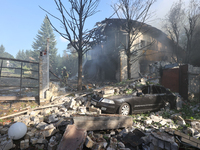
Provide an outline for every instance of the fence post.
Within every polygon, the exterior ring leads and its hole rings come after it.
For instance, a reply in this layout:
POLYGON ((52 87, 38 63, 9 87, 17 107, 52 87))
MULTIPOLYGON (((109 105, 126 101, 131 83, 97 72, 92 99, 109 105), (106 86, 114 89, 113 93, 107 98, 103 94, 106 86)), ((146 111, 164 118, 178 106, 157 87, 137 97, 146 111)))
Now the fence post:
POLYGON ((49 39, 47 39, 47 46, 45 50, 40 52, 39 67, 39 75, 40 79, 39 83, 40 81, 39 87, 40 85, 39 90, 40 88, 39 97, 39 102, 40 104, 45 102, 46 98, 47 98, 46 95, 47 90, 49 90, 49 39))
POLYGON ((3 65, 3 61, 2 59, 1 63, 0 76, 1 78, 1 74, 3 65))
POLYGON ((20 82, 20 95, 21 97, 22 89, 22 76, 23 72, 22 65, 22 61, 21 63, 21 69, 20 82))

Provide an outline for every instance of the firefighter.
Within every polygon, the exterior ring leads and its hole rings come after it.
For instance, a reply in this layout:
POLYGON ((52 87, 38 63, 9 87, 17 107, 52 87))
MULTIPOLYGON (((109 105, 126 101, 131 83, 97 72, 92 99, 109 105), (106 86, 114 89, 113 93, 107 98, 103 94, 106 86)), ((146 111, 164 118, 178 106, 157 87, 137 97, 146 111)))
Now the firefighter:
POLYGON ((67 80, 69 76, 69 75, 67 71, 65 65, 63 68, 63 80, 65 83, 66 84, 67 84, 67 80))

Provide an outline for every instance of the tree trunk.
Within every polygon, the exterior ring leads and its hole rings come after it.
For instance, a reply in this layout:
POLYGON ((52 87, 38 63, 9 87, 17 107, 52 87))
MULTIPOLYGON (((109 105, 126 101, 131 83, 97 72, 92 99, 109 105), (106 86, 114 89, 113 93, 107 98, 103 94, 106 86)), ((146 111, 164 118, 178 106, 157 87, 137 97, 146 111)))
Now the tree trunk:
POLYGON ((128 75, 127 77, 130 81, 131 77, 131 70, 130 57, 131 59, 130 52, 127 56, 127 75, 128 75))
POLYGON ((82 51, 79 51, 78 54, 78 83, 77 90, 80 91, 82 90, 82 51))

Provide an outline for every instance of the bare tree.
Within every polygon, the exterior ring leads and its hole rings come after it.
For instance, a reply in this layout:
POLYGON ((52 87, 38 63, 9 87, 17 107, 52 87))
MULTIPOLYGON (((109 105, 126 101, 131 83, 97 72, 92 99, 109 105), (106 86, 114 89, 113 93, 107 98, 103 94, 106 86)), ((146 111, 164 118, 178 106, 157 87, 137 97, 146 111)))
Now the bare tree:
POLYGON ((195 33, 195 32, 197 28, 198 19, 200 18, 200 4, 198 0, 190 0, 189 8, 187 9, 186 14, 187 18, 187 22, 185 23, 184 27, 186 38, 186 63, 190 63, 191 58, 191 54, 194 50, 195 52, 195 46, 192 44, 194 39, 193 40, 195 33))
POLYGON ((125 30, 127 33, 127 43, 125 44, 123 44, 124 49, 127 56, 127 69, 128 79, 132 78, 131 77, 131 57, 134 57, 134 61, 139 58, 141 54, 138 54, 138 51, 142 49, 138 49, 134 48, 137 47, 134 43, 142 34, 142 29, 145 24, 145 22, 149 19, 150 15, 151 17, 150 8, 155 1, 156 0, 118 0, 118 3, 114 4, 112 7, 115 11, 118 17, 118 18, 127 20, 126 21, 125 26, 125 30))
POLYGON ((84 30, 84 26, 87 19, 88 18, 93 15, 97 12, 96 9, 99 3, 99 0, 68 0, 69 3, 71 7, 70 10, 67 10, 62 1, 63 0, 54 0, 55 3, 60 14, 61 14, 61 18, 55 16, 42 8, 45 11, 51 16, 59 21, 64 29, 64 33, 60 31, 50 22, 55 31, 57 31, 61 36, 69 41, 71 46, 77 51, 78 55, 78 90, 82 90, 82 57, 89 49, 90 51, 89 42, 93 31, 91 30, 84 30))
POLYGON ((179 49, 180 33, 183 28, 182 28, 184 17, 183 4, 181 0, 179 2, 175 3, 172 5, 170 10, 165 19, 164 29, 165 29, 170 37, 173 43, 172 46, 173 47, 172 56, 171 56, 174 61, 179 63, 180 56, 179 49))

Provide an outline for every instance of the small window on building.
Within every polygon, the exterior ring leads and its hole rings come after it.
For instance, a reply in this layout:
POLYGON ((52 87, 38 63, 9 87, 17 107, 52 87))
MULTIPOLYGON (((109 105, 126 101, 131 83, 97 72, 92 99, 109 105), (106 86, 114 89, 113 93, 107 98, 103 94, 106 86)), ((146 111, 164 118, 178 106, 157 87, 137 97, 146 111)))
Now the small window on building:
POLYGON ((145 41, 143 40, 141 40, 140 45, 141 49, 143 47, 145 47, 145 41))

